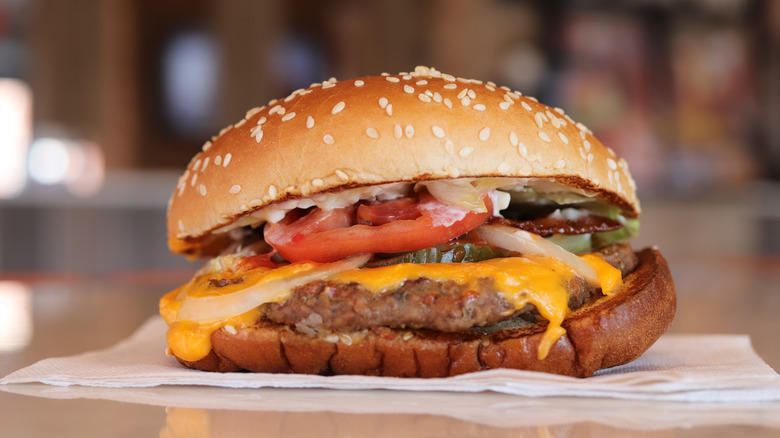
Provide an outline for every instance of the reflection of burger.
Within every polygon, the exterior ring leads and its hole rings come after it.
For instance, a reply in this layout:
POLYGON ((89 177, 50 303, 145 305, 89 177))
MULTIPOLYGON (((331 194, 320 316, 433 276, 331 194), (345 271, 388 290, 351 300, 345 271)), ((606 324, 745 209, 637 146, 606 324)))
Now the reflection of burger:
POLYGON ((211 258, 190 283, 164 296, 159 307, 169 326, 167 337, 170 353, 188 367, 205 370, 435 377, 495 368, 514 368, 582 376, 636 359, 669 327, 675 310, 675 290, 665 261, 654 248, 635 253, 625 241, 637 232, 639 207, 627 164, 561 111, 494 84, 453 77, 421 66, 413 73, 324 82, 249 112, 246 118, 214 137, 190 163, 170 201, 168 223, 170 248, 177 253, 211 258))

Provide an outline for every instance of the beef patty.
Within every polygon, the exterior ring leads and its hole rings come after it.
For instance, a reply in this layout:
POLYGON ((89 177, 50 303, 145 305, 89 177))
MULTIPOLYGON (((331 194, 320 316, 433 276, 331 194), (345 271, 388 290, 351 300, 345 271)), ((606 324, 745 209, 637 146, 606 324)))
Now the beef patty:
MULTIPOLYGON (((327 331, 348 332, 378 327, 420 329, 431 329, 444 332, 457 332, 472 328, 489 326, 509 319, 520 318, 533 323, 541 318, 533 305, 529 304, 517 311, 494 287, 491 279, 485 278, 479 280, 476 287, 458 284, 454 281, 437 281, 426 278, 405 281, 399 288, 377 295, 357 283, 338 284, 325 281, 316 281, 297 288, 292 292, 291 297, 282 303, 268 303, 264 309, 264 317, 272 322, 293 326, 298 332, 312 336, 327 331)), ((635 268, 638 259, 627 243, 612 244, 599 251, 607 262, 622 271, 624 276, 635 268)), ((576 310, 591 299, 601 295, 598 290, 588 285, 582 278, 575 276, 567 283, 570 310, 576 310)))

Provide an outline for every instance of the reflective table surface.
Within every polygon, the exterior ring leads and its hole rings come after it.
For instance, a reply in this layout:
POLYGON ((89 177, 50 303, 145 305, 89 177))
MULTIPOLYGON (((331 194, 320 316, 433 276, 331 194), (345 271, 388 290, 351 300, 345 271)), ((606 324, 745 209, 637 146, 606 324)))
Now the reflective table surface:
MULTIPOLYGON (((558 437, 599 436, 780 436, 780 402, 742 405, 642 402, 579 398, 528 398, 492 393, 467 394, 379 391, 287 390, 277 389, 246 390, 196 387, 164 387, 140 389, 67 388, 38 384, 0 386, 0 437, 158 436, 163 437, 294 437, 503 436, 558 437)), ((191 271, 178 271, 90 277, 60 275, 44 276, 7 275, 0 280, 0 377, 47 357, 66 356, 108 347, 129 335, 156 312, 159 296, 188 279, 191 271)), ((678 312, 670 333, 729 333, 749 335, 758 354, 775 370, 780 369, 780 317, 780 256, 681 255, 668 257, 678 289, 678 312)))

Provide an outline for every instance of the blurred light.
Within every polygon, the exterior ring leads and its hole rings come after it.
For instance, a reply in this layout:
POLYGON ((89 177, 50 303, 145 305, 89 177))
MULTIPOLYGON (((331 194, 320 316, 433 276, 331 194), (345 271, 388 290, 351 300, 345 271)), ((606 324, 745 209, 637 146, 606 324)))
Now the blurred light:
POLYGON ((30 175, 37 183, 49 185, 63 183, 68 170, 69 162, 68 144, 64 140, 52 138, 42 138, 34 141, 31 147, 28 159, 28 166, 30 175))
POLYGON ((80 197, 86 197, 95 194, 102 185, 105 173, 105 164, 102 150, 94 143, 83 140, 79 141, 47 137, 35 140, 31 146, 28 161, 28 168, 30 176, 33 180, 41 184, 50 185, 59 184, 63 185, 73 194, 80 197))
POLYGON ((25 166, 25 161, 32 130, 32 94, 28 85, 20 80, 12 79, 0 79, 0 158, 0 198, 9 198, 18 195, 24 188, 26 179, 25 166))
POLYGON ((0 281, 0 352, 17 350, 29 345, 33 335, 31 296, 31 289, 22 283, 13 281, 0 281))

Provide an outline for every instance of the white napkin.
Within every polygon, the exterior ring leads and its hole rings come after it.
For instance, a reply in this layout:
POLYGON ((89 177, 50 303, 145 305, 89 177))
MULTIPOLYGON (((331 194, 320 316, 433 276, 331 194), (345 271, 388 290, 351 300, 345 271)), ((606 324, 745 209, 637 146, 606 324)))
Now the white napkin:
POLYGON ((0 380, 0 385, 35 382, 61 386, 79 385, 96 387, 133 388, 167 385, 199 385, 238 388, 321 388, 354 390, 381 389, 416 391, 495 392, 533 397, 593 397, 638 400, 711 402, 755 402, 780 400, 780 376, 753 352, 748 336, 728 335, 665 335, 641 357, 632 363, 599 372, 591 378, 581 379, 533 372, 499 369, 445 378, 426 379, 361 376, 330 376, 248 373, 208 373, 183 368, 172 358, 164 355, 166 323, 159 317, 153 317, 130 337, 107 349, 63 358, 47 359, 12 373, 0 380))

